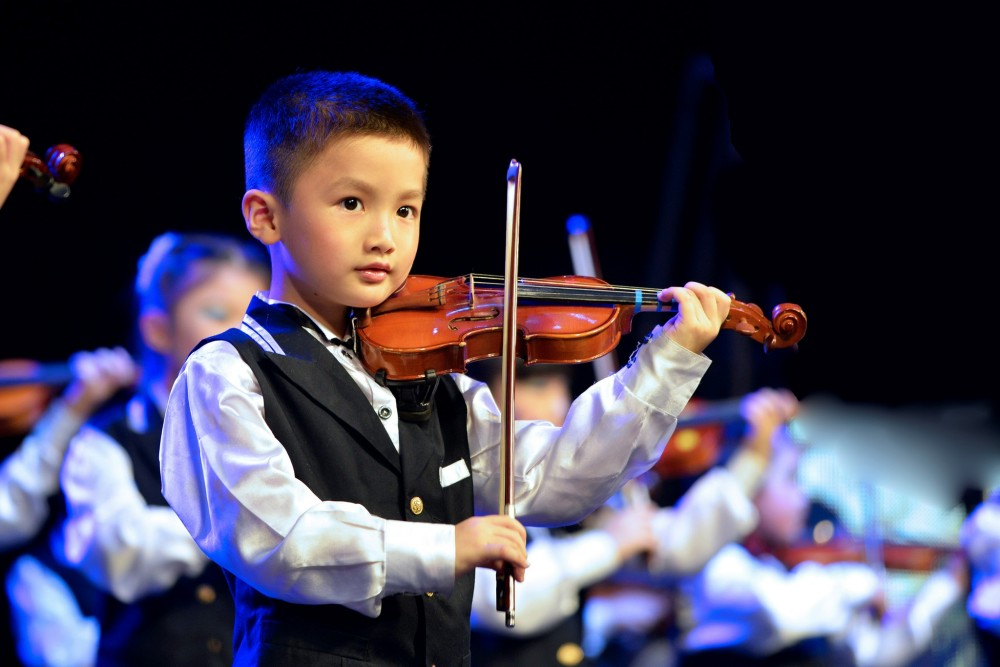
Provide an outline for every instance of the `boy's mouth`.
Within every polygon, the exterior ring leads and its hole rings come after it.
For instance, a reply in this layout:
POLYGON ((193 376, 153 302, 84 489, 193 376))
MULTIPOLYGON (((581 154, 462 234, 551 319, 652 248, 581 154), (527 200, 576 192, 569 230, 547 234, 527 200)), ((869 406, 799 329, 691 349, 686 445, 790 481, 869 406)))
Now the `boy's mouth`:
POLYGON ((365 281, 375 283, 385 280, 389 273, 390 267, 385 264, 372 264, 359 268, 358 270, 361 276, 365 281))

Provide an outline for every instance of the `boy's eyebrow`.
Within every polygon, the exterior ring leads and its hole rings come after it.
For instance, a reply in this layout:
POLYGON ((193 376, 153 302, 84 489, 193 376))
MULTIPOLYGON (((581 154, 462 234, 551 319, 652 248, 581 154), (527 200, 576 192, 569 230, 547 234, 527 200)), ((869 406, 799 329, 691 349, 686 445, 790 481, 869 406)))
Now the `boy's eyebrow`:
MULTIPOLYGON (((331 185, 359 190, 366 192, 370 192, 377 189, 366 181, 359 180, 350 176, 345 176, 331 181, 331 185)), ((425 196, 425 188, 419 188, 406 191, 400 193, 399 197, 404 199, 411 198, 417 198, 422 200, 425 196)))

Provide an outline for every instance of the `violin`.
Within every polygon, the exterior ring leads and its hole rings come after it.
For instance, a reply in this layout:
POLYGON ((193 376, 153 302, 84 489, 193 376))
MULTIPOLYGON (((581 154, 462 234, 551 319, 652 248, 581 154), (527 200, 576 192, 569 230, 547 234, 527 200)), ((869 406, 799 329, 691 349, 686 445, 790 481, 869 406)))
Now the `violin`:
POLYGON ((58 201, 66 199, 70 196, 70 186, 78 177, 82 163, 82 157, 77 149, 68 144, 57 144, 52 146, 46 151, 44 160, 30 150, 27 153, 20 169, 19 178, 23 178, 32 184, 38 192, 45 192, 51 200, 58 201))
MULTIPOLYGON (((501 355, 505 297, 504 277, 470 274, 448 279, 414 274, 386 301, 364 312, 355 322, 361 360, 369 371, 384 380, 406 381, 429 380, 442 373, 464 373, 468 362, 501 355)), ((676 313, 677 307, 658 301, 658 289, 615 286, 591 276, 560 276, 541 279, 517 278, 516 295, 518 301, 516 355, 528 365, 536 363, 578 363, 591 361, 612 351, 631 329, 633 316, 639 312, 676 313)), ((733 330, 762 344, 765 350, 794 347, 806 333, 806 315, 797 304, 784 303, 774 307, 770 321, 759 306, 733 299, 723 329, 733 330)))
POLYGON ((68 384, 73 376, 70 365, 62 363, 53 363, 49 364, 26 359, 11 359, 0 361, 0 437, 23 435, 27 433, 39 419, 61 386, 68 384))
MULTIPOLYGON (((862 541, 848 538, 839 538, 825 543, 807 542, 777 549, 774 554, 780 561, 790 568, 807 561, 823 564, 838 562, 867 562, 871 559, 869 553, 862 541)), ((883 543, 879 544, 880 565, 891 570, 902 570, 916 572, 931 572, 939 568, 946 559, 963 556, 961 548, 955 547, 900 543, 883 543)))

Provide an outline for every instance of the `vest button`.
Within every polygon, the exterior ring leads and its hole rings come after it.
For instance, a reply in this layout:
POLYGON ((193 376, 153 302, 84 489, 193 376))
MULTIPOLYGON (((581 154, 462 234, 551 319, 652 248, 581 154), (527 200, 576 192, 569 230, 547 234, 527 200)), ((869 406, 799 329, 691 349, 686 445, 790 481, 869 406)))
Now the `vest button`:
POLYGON ((216 592, 212 587, 206 584, 201 584, 196 589, 195 593, 197 600, 204 604, 212 604, 216 599, 216 592))
POLYGON ((414 496, 410 501, 410 510, 414 515, 418 515, 422 513, 424 508, 424 504, 422 500, 419 496, 414 496))
POLYGON ((209 639, 207 643, 207 647, 208 651, 212 654, 217 654, 221 653, 223 646, 221 640, 213 637, 209 639))
POLYGON ((390 418, 392 414, 392 409, 386 406, 382 406, 378 411, 378 414, 381 419, 386 420, 390 418))
POLYGON ((434 592, 427 592, 426 595, 428 597, 432 597, 434 596, 434 592))

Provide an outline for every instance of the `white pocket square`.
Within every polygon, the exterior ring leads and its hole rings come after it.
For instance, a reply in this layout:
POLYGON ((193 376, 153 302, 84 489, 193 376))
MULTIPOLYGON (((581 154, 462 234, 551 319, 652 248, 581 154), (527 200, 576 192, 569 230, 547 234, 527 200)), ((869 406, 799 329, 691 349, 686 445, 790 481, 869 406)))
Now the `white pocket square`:
POLYGON ((439 470, 440 481, 442 488, 452 485, 470 476, 470 473, 464 459, 459 459, 453 463, 439 470))

